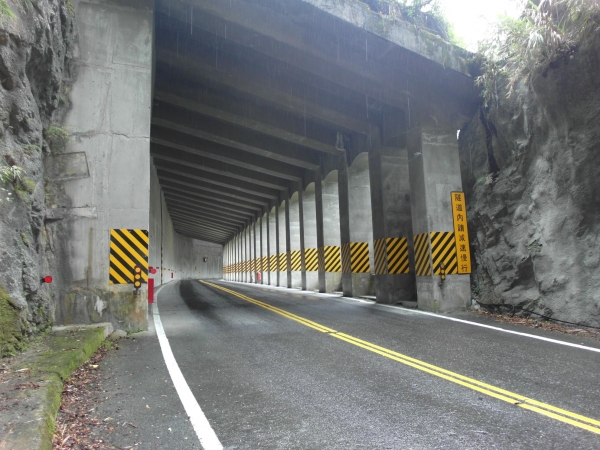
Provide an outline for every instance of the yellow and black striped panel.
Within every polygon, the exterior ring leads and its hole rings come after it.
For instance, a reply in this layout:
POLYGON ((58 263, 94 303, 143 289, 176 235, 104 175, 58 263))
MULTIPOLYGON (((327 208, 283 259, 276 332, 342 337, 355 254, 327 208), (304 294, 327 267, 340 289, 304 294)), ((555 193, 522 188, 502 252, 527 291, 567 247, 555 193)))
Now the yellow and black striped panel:
POLYGON ((429 244, 428 233, 413 236, 414 241, 415 263, 415 268, 416 276, 426 276, 431 275, 431 269, 430 248, 429 244))
POLYGON ((342 273, 352 273, 351 266, 351 245, 350 243, 346 243, 341 245, 341 257, 342 273))
POLYGON ((386 239, 378 239, 374 241, 375 255, 375 275, 382 275, 387 274, 387 266, 386 243, 386 239))
POLYGON ((342 272, 342 264, 339 246, 326 246, 322 248, 323 252, 324 266, 324 272, 338 273, 342 272))
POLYGON ((408 274, 410 271, 408 247, 407 238, 402 238, 396 237, 394 238, 387 238, 386 240, 388 268, 388 274, 408 274))
POLYGON ((433 264, 433 272, 436 276, 441 274, 441 264, 444 263, 446 274, 458 274, 458 262, 455 243, 454 232, 430 232, 431 244, 431 249, 433 264))
POLYGON ((291 257, 291 270, 294 271, 301 271, 301 252, 296 250, 292 250, 290 253, 291 257))
POLYGON ((287 272, 287 266, 288 268, 287 259, 287 255, 286 253, 283 253, 279 254, 279 268, 280 272, 287 272))
POLYGON ((309 249, 305 249, 305 262, 306 270, 307 272, 311 272, 318 271, 318 253, 316 248, 311 248, 309 249))
POLYGON ((110 234, 109 277, 109 284, 133 284, 133 272, 136 265, 142 267, 142 282, 147 284, 148 276, 148 231, 137 229, 111 229, 110 234))
POLYGON ((352 273, 370 273, 369 248, 367 242, 357 242, 350 244, 351 256, 351 267, 352 273))
POLYGON ((271 255, 269 258, 269 270, 272 272, 274 272, 278 270, 278 255, 271 255))

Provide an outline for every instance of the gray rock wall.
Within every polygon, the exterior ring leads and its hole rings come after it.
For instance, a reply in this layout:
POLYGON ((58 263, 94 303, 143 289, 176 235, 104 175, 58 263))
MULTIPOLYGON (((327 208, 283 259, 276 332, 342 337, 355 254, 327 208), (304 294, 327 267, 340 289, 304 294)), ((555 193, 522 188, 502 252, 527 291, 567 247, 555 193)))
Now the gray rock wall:
POLYGON ((600 160, 600 41, 581 45, 572 56, 546 71, 534 74, 531 85, 524 82, 518 86, 516 94, 507 100, 501 100, 499 109, 491 108, 487 135, 482 121, 478 115, 461 131, 460 142, 463 183, 468 193, 469 223, 476 268, 473 278, 474 291, 481 302, 518 305, 558 319, 600 326, 600 160), (490 162, 499 166, 498 178, 489 177, 490 162), (487 155, 486 136, 491 138, 493 154, 487 155))
POLYGON ((70 75, 68 64, 73 49, 74 27, 74 11, 67 2, 55 0, 38 0, 34 2, 9 2, 16 15, 14 19, 3 18, 0 29, 0 167, 16 165, 26 170, 20 182, 2 185, 8 192, 2 191, 0 209, 0 294, 0 311, 2 330, 0 334, 0 356, 12 354, 24 347, 27 337, 46 329, 52 324, 56 304, 51 285, 41 285, 40 280, 43 275, 52 274, 60 248, 51 217, 46 214, 46 208, 55 201, 57 193, 44 181, 44 157, 53 152, 52 147, 60 144, 60 115, 69 107, 69 93, 68 82, 70 75), (5 201, 8 193, 14 198, 11 202, 5 201))

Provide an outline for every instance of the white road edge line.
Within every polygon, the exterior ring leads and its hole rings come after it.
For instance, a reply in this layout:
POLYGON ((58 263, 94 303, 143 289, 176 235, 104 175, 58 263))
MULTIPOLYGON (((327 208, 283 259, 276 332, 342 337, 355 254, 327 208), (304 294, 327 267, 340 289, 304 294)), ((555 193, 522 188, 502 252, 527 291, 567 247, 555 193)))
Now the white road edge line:
POLYGON ((195 398, 186 381, 176 361, 162 325, 156 300, 159 292, 165 284, 157 288, 155 301, 152 307, 155 327, 165 362, 174 385, 181 401, 200 442, 204 450, 222 450, 223 447, 195 398))
MULTIPOLYGON (((441 319, 462 323, 470 325, 494 330, 506 333, 544 341, 552 343, 576 348, 593 352, 600 353, 600 349, 553 339, 526 333, 518 332, 480 323, 444 316, 437 314, 424 311, 414 310, 410 310, 411 313, 426 315, 441 319)), ((393 306, 380 304, 379 307, 383 307, 395 309, 399 309, 393 306)))
MULTIPOLYGON (((456 318, 449 317, 434 313, 412 309, 399 308, 395 306, 383 304, 379 304, 364 300, 350 297, 329 296, 326 297, 340 301, 347 300, 359 303, 367 304, 390 309, 400 314, 418 314, 427 315, 435 318, 453 321, 483 328, 485 328, 529 338, 536 339, 560 345, 567 346, 584 350, 600 353, 600 349, 583 345, 571 343, 554 339, 505 329, 493 326, 456 318)), ((222 280, 226 282, 247 285, 247 283, 222 280)), ((315 293, 310 295, 322 296, 324 294, 315 293)), ((286 287, 281 290, 287 290, 286 287)))

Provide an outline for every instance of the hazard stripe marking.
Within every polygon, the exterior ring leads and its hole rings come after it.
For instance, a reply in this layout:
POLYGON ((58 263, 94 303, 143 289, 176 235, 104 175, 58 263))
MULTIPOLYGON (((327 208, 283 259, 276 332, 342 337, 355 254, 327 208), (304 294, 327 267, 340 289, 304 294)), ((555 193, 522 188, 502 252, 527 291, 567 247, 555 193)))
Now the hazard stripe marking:
POLYGON ((429 236, 427 232, 422 234, 416 235, 413 237, 414 241, 415 261, 415 268, 416 276, 426 276, 431 275, 431 266, 430 251, 429 236))
POLYGON ((337 245, 327 245, 324 247, 319 247, 319 251, 322 255, 318 255, 324 259, 318 263, 322 264, 322 269, 320 266, 318 271, 325 272, 331 272, 340 273, 342 270, 342 262, 340 252, 340 247, 337 245))
POLYGON ((291 264, 291 270, 294 271, 301 271, 301 252, 297 250, 292 250, 291 252, 290 250, 291 264))
POLYGON ((386 238, 387 264, 388 274, 408 274, 410 271, 408 245, 408 240, 404 237, 396 237, 392 238, 386 238))
POLYGON ((386 239, 378 239, 374 241, 375 257, 375 275, 384 275, 388 273, 387 268, 386 239))
POLYGON ((344 243, 346 244, 342 244, 341 251, 341 255, 342 273, 352 273, 351 266, 351 254, 350 243, 344 243))
POLYGON ((133 229, 112 229, 110 232, 109 275, 109 284, 133 284, 133 272, 136 265, 142 267, 142 282, 147 284, 148 276, 148 246, 149 242, 147 230, 133 229))
POLYGON ((436 275, 441 275, 441 265, 444 264, 446 274, 458 274, 458 263, 455 243, 454 232, 430 232, 431 248, 431 252, 433 264, 433 273, 436 275))
POLYGON ((312 248, 308 249, 305 249, 305 264, 307 272, 314 272, 318 271, 318 252, 316 248, 312 248))
POLYGON ((369 248, 367 242, 356 242, 350 244, 350 248, 351 268, 352 273, 370 273, 369 248))

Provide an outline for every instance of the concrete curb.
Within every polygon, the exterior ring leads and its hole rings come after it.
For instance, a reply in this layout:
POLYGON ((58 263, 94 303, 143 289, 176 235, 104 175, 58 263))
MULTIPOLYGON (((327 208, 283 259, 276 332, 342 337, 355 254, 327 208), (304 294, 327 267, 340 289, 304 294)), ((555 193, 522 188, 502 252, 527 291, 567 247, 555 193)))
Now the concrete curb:
POLYGON ((42 341, 32 346, 28 351, 11 361, 5 374, 1 374, 0 399, 11 406, 6 409, 0 408, 0 450, 51 450, 56 416, 60 403, 64 380, 95 353, 112 329, 111 324, 100 324, 89 326, 55 327, 42 341))

